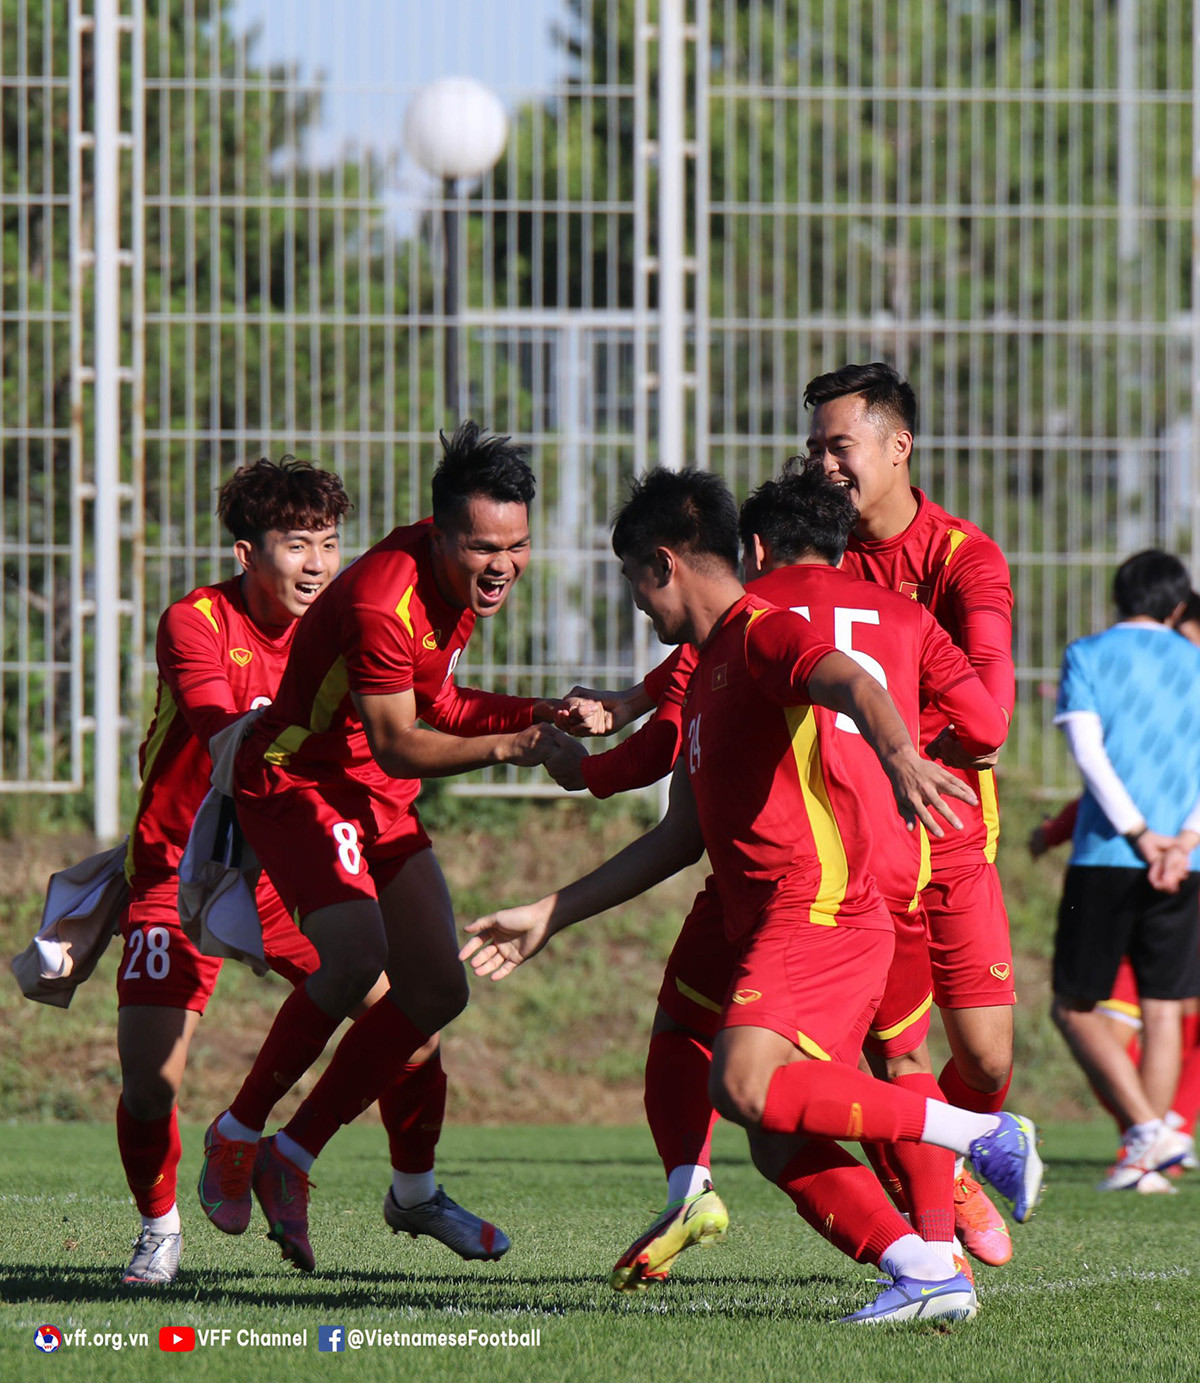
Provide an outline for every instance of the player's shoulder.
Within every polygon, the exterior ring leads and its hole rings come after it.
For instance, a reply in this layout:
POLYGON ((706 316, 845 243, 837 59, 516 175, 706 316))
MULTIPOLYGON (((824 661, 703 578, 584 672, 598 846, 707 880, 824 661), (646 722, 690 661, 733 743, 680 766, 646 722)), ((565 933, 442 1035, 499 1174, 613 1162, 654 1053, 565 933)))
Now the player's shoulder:
POLYGON ((385 600, 398 584, 416 585, 420 583, 422 570, 427 563, 432 521, 427 519, 414 524, 397 527, 348 566, 331 588, 335 590, 341 585, 343 597, 358 603, 375 595, 385 600))
POLYGON ((232 578, 228 581, 198 587, 168 606, 162 617, 161 624, 168 631, 209 630, 219 636, 228 632, 232 625, 240 623, 243 618, 243 609, 239 593, 240 578, 232 578))
POLYGON ((999 545, 983 528, 969 520, 953 514, 919 492, 921 503, 919 521, 927 533, 933 553, 947 568, 964 565, 969 562, 974 565, 994 565, 1007 573, 1007 562, 999 545))

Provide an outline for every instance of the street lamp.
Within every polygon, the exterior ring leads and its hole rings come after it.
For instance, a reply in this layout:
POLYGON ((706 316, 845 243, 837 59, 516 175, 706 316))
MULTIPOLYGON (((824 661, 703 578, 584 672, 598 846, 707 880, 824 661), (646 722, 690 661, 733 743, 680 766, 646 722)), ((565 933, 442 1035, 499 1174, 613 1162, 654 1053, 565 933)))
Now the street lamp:
POLYGON ((459 305, 459 183, 484 176, 498 161, 504 150, 508 134, 508 119, 500 100, 490 89, 472 78, 448 76, 423 87, 412 100, 405 115, 404 140, 411 155, 424 170, 442 181, 444 207, 444 309, 445 315, 444 376, 446 405, 456 423, 461 415, 457 318, 459 305))

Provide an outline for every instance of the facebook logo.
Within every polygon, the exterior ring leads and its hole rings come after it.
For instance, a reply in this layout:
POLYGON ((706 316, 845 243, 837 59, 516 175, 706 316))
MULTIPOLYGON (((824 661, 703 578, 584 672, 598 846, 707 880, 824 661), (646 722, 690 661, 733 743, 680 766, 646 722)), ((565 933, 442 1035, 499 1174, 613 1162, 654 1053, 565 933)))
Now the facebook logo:
POLYGON ((320 1352, 340 1352, 345 1350, 345 1335, 344 1328, 335 1326, 319 1326, 318 1331, 318 1346, 320 1352))

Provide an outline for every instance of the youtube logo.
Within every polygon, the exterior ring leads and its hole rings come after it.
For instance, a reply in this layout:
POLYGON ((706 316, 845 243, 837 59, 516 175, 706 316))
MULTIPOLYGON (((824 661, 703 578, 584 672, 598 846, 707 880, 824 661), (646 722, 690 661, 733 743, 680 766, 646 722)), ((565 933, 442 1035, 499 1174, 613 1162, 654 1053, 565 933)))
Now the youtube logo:
POLYGON ((159 1347, 161 1351, 170 1352, 186 1352, 193 1351, 196 1346, 196 1330, 191 1327, 164 1327, 159 1329, 159 1347))

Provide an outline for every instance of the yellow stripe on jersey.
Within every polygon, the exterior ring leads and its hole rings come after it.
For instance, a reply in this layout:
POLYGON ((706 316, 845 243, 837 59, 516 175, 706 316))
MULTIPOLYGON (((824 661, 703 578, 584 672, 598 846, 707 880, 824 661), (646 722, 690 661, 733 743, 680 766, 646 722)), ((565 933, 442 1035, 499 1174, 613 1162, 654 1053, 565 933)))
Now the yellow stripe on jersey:
POLYGON ((679 993, 692 1002, 710 1011, 720 1013, 724 1010, 722 1004, 715 1002, 689 986, 676 977, 675 985, 679 993))
POLYGON ((331 667, 314 698, 308 728, 296 725, 288 726, 263 754, 264 760, 276 766, 286 766, 311 733, 322 733, 328 730, 334 715, 348 691, 348 677, 344 660, 339 657, 331 667))
POLYGON ((917 911, 921 892, 928 883, 931 876, 931 851, 928 835, 922 823, 917 821, 914 828, 919 832, 920 846, 920 857, 918 878, 916 886, 916 891, 907 910, 909 913, 917 911))
POLYGON ((932 1005, 932 994, 928 994, 917 1008, 895 1025, 884 1029, 870 1029, 870 1035, 878 1040, 889 1040, 899 1035, 925 1016, 929 1011, 932 1005))
POLYGON ((415 637, 414 629, 409 610, 411 600, 415 590, 415 585, 410 585, 395 608, 395 612, 409 633, 410 637, 415 637))
POLYGON ((277 766, 285 766, 313 731, 297 725, 289 725, 262 755, 266 761, 277 766))
POLYGON ((944 566, 949 566, 952 559, 961 544, 966 541, 968 535, 963 531, 955 529, 949 529, 948 534, 950 545, 950 551, 945 560, 944 566))
POLYGON ((825 783, 818 739, 815 709, 809 705, 785 708, 793 755, 797 766, 799 782, 821 869, 821 882, 810 913, 810 922, 819 925, 836 925, 834 918, 845 896, 849 875, 847 856, 825 783))
POLYGON ((798 1048, 811 1058, 826 1061, 832 1060, 830 1055, 814 1041, 803 1033, 797 1031, 796 1044, 798 1048))
POLYGON ((194 603, 194 608, 200 611, 212 626, 216 632, 221 633, 220 626, 213 614, 213 602, 211 598, 207 597, 202 597, 194 603))
POLYGON ((153 735, 147 744, 140 792, 133 827, 130 832, 131 844, 126 856, 125 871, 127 882, 132 880, 136 864, 134 857, 133 842, 136 838, 136 828, 144 809, 144 798, 156 759, 178 713, 178 709, 166 682, 160 679, 153 735))
POLYGON ((981 811, 986 828, 986 838, 983 851, 985 860, 990 863, 995 861, 1000 831, 1000 821, 998 803, 993 769, 986 769, 979 772, 979 795, 981 811))
POLYGON ((336 711, 348 692, 348 675, 344 659, 340 656, 332 665, 315 696, 310 717, 310 729, 315 732, 324 732, 328 730, 336 711))

